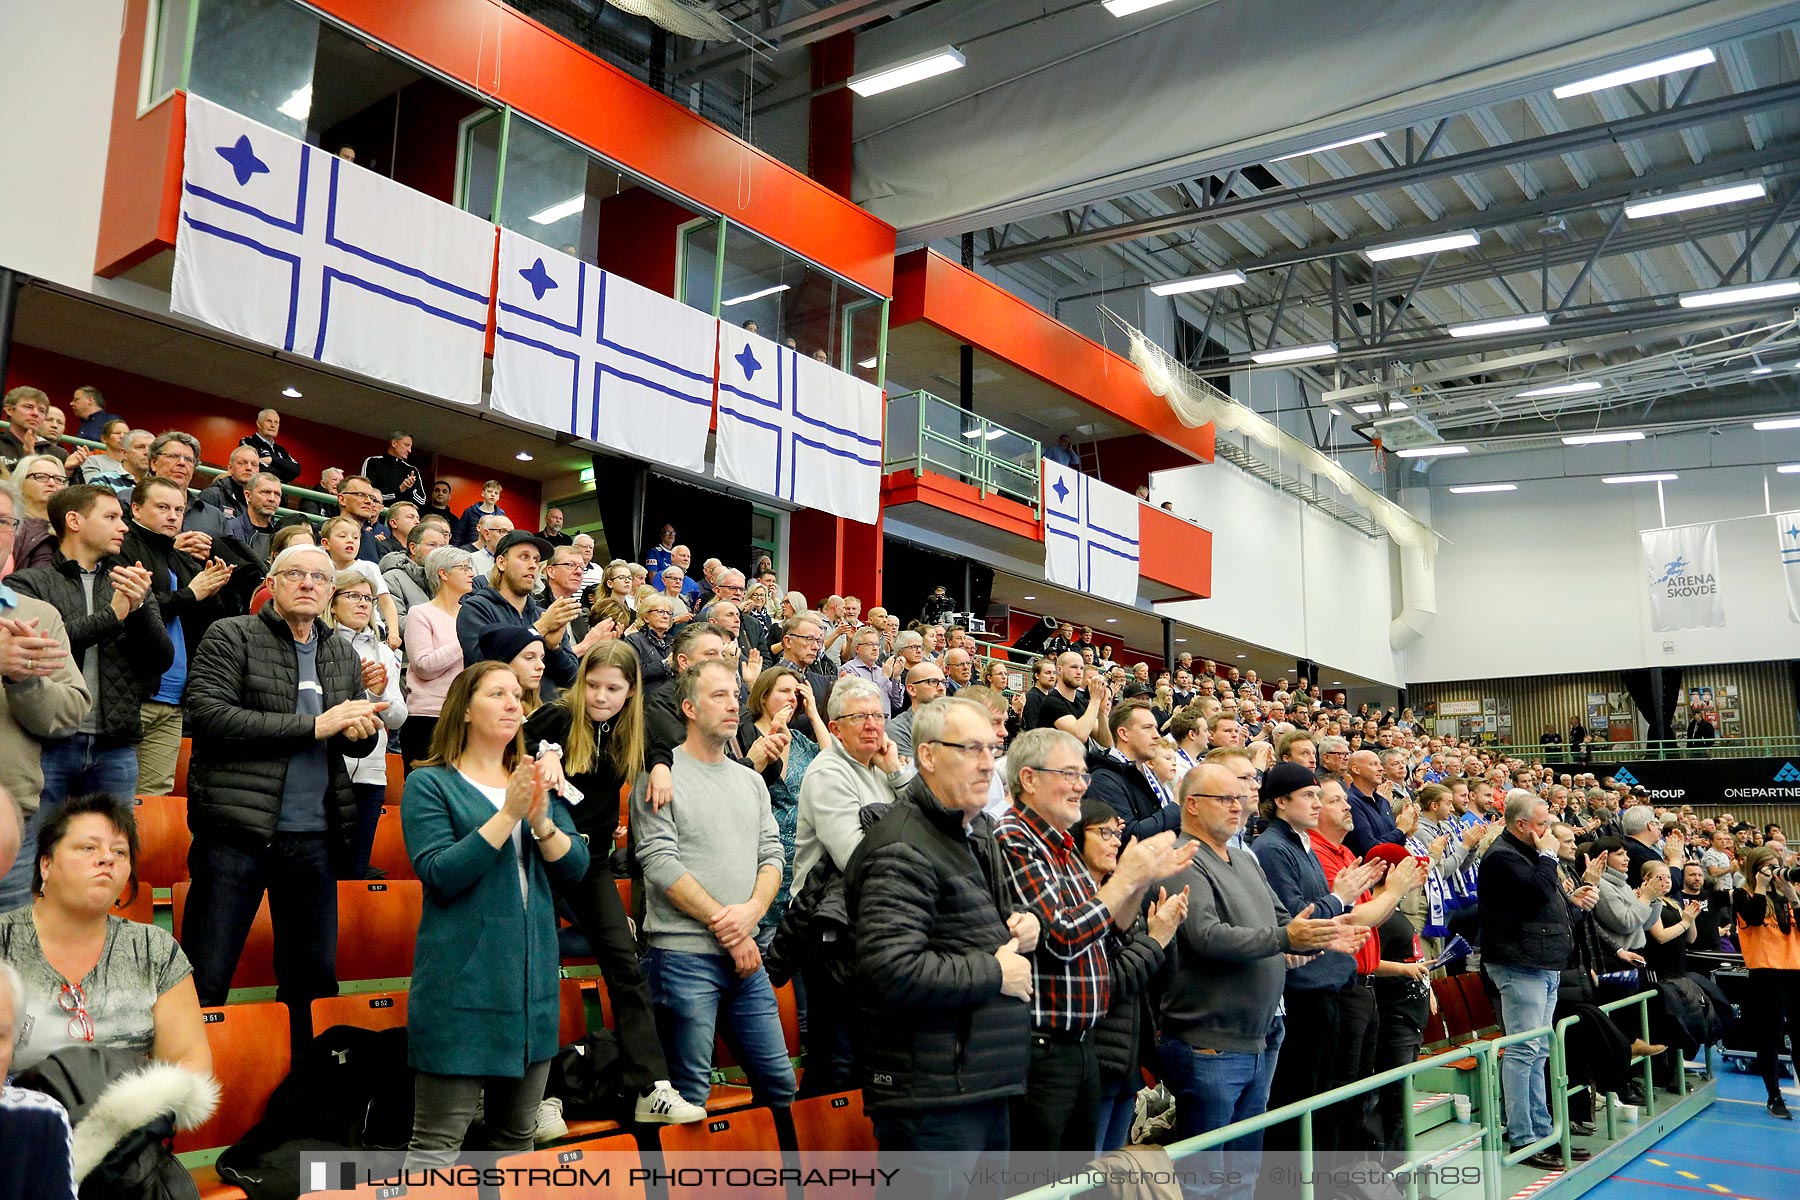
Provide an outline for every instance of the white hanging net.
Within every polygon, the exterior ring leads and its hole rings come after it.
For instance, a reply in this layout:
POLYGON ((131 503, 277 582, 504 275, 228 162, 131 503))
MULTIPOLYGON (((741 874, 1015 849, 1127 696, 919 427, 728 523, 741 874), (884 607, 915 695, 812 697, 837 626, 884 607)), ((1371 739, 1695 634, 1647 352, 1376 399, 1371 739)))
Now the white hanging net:
POLYGON ((611 6, 624 12, 644 18, 675 35, 706 41, 732 41, 735 35, 730 25, 718 14, 693 0, 605 0, 611 6))
POLYGON ((1437 537, 1435 531, 1395 503, 1358 481, 1342 466, 1313 447, 1281 430, 1276 424, 1205 381, 1138 330, 1104 307, 1103 311, 1123 329, 1130 339, 1130 359, 1138 366, 1150 392, 1165 399, 1178 419, 1192 428, 1211 423, 1220 431, 1243 434, 1283 459, 1291 460, 1299 467, 1331 482, 1347 499, 1368 513, 1397 545, 1435 555, 1437 537))

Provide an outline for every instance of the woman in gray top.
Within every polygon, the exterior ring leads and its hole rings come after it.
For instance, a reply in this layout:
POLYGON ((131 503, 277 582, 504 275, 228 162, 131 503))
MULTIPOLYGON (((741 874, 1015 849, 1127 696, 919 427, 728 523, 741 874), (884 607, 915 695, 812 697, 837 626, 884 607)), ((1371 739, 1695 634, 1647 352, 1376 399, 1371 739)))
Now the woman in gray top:
POLYGON ((25 984, 25 1005, 19 1018, 13 1068, 26 1070, 58 1050, 90 1044, 129 1050, 203 1074, 211 1071, 211 1059, 189 962, 171 935, 160 927, 124 920, 112 913, 123 896, 135 896, 138 835, 128 804, 101 795, 70 799, 46 819, 40 833, 31 905, 0 916, 0 958, 17 968, 25 984))

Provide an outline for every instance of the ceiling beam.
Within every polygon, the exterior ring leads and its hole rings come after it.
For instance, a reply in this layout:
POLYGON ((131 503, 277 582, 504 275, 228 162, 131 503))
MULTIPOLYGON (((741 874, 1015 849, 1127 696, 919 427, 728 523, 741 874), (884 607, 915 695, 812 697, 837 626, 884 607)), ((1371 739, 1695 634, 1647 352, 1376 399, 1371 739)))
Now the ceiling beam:
POLYGON ((1357 197, 1365 193, 1415 184, 1465 173, 1515 167, 1521 163, 1591 147, 1637 139, 1711 121, 1731 119, 1800 99, 1800 80, 1566 131, 1347 177, 1215 204, 1205 208, 1006 247, 987 258, 991 265, 1001 265, 1085 246, 1104 245, 1297 206, 1357 197))

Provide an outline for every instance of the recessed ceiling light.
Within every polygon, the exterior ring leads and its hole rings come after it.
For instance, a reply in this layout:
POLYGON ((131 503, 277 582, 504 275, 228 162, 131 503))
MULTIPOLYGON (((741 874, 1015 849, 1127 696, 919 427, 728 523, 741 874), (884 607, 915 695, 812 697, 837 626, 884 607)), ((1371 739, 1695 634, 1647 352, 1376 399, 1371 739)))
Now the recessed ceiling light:
POLYGON ((1612 485, 1672 481, 1678 479, 1678 474, 1673 472, 1660 472, 1629 475, 1609 476, 1601 478, 1603 483, 1612 485))
POLYGON ((300 398, 304 395, 300 390, 291 385, 283 388, 281 395, 288 398, 300 398))
POLYGON ((1021 598, 1026 601, 1032 601, 1038 598, 1034 595, 1026 595, 1021 598))
POLYGON ((1701 308, 1743 303, 1800 295, 1800 280, 1784 280, 1682 293, 1678 299, 1682 308, 1701 308))
POLYGON ((1433 445, 1403 449, 1396 451, 1397 457, 1406 458, 1418 458, 1465 454, 1469 451, 1467 445, 1457 444, 1433 445))
POLYGON ((1785 474, 1800 474, 1800 463, 1791 463, 1789 464, 1783 464, 1777 467, 1778 473, 1785 474))
POLYGON ((1114 617, 1109 617, 1105 619, 1107 623, 1117 623, 1118 618, 1114 617))
POLYGON ((1625 204, 1626 218, 1638 219, 1745 201, 1766 199, 1767 187, 1763 180, 1757 179, 1748 182, 1671 194, 1625 204))
POLYGON ((1352 411, 1358 414, 1365 415, 1382 412, 1383 406, 1380 402, 1368 402, 1352 406, 1352 411))
POLYGON ((1247 275, 1241 269, 1189 277, 1152 284, 1150 290, 1158 296, 1168 296, 1241 285, 1247 282, 1247 275))
POLYGON ((1355 136, 1308 149, 1279 156, 1268 161, 1272 162, 1281 162, 1377 140, 1386 136, 1385 130, 1355 136))
POLYGON ((1633 430, 1627 431, 1610 431, 1571 435, 1566 435, 1561 438, 1563 444, 1573 446, 1610 443, 1643 441, 1645 437, 1644 432, 1633 430))
POLYGON ((1507 483, 1498 483, 1454 486, 1447 489, 1453 494, 1479 494, 1517 491, 1517 483, 1507 483))
POLYGON ((1186 643, 1188 639, 1184 637, 1179 637, 1174 640, 1178 643, 1186 643))
POLYGON ((954 46, 945 46, 892 65, 854 75, 847 80, 846 86, 859 95, 866 97, 883 93, 961 68, 966 64, 965 55, 954 46))
POLYGON ((515 459, 519 461, 526 462, 533 461, 534 456, 528 452, 524 451, 520 451, 515 454, 515 459))
POLYGON ((1403 400, 1395 399, 1390 401, 1389 408, 1390 412, 1394 412, 1409 411, 1410 405, 1403 400))
POLYGON ((1252 353, 1251 357, 1254 362, 1267 365, 1300 361, 1331 356, 1338 352, 1338 344, 1334 341, 1275 349, 1252 353))
POLYGON ((582 212, 585 205, 586 195, 582 193, 546 207, 529 215, 528 220, 543 225, 551 224, 582 212))
POLYGON ((1394 243, 1369 248, 1363 252, 1369 260, 1377 262, 1409 257, 1415 257, 1450 250, 1476 247, 1481 242, 1479 233, 1472 231, 1459 231, 1452 233, 1394 243))
POLYGON ((1248 658, 1246 654, 1239 654, 1235 657, 1240 660, 1248 658))
POLYGON ((1515 398, 1529 398, 1552 397, 1596 392, 1602 390, 1603 385, 1599 382, 1590 380, 1541 387, 1515 393, 1515 398))
POLYGON ((1753 423, 1753 429, 1757 431, 1774 431, 1800 428, 1800 417, 1786 417, 1761 420, 1753 423))
POLYGON ((1550 323, 1548 315, 1539 313, 1520 316, 1454 324, 1447 327, 1448 334, 1454 338, 1469 338, 1546 328, 1550 323))
POLYGON ((1557 99, 1564 99, 1706 65, 1716 61, 1716 55, 1709 47, 1651 61, 1560 86, 1552 90, 1557 99))
POLYGON ((790 290, 791 285, 782 283, 721 301, 722 306, 733 306, 790 290))

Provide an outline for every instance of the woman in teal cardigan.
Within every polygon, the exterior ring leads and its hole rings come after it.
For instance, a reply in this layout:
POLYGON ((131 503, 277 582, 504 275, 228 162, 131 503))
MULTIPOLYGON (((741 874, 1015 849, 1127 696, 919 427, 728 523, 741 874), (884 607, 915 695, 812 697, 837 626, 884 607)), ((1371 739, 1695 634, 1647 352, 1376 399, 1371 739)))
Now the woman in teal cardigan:
POLYGON ((433 738, 431 757, 407 777, 402 807, 404 840, 425 893, 409 1001, 409 1060, 415 1071, 415 1115, 407 1168, 453 1164, 484 1095, 490 1149, 529 1151, 559 1029, 559 958, 551 880, 579 881, 587 870, 590 854, 562 808, 550 805, 543 770, 525 752, 521 685, 506 663, 485 661, 466 668, 451 684, 433 738))

